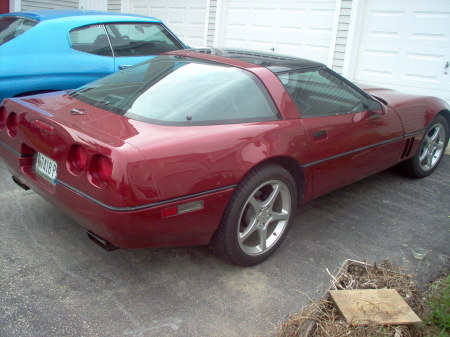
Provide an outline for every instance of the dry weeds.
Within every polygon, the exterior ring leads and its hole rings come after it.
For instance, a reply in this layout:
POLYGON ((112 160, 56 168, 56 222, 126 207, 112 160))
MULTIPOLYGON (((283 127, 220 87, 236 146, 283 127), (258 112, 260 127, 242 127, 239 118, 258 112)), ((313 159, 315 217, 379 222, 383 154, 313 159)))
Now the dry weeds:
MULTIPOLYGON (((299 313, 293 316, 280 327, 276 337, 347 337, 351 336, 358 337, 424 337, 423 329, 419 326, 382 326, 378 325, 356 326, 349 326, 329 298, 317 301, 312 301, 310 305, 299 313)), ((396 289, 416 314, 422 317, 423 309, 421 295, 410 275, 405 274, 404 271, 394 265, 389 261, 385 260, 381 265, 374 264, 373 266, 350 261, 346 269, 341 271, 337 279, 332 276, 331 288, 336 290, 343 289, 347 290, 356 289, 396 289)))

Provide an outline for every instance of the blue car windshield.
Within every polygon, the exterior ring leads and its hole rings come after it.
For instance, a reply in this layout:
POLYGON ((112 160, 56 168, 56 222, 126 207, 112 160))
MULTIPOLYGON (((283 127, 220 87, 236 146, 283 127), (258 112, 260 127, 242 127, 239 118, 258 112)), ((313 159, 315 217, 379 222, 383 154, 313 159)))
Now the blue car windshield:
POLYGON ((37 24, 37 22, 26 18, 20 17, 8 16, 0 17, 0 46, 12 40, 18 36, 24 33, 33 27, 37 24))
POLYGON ((89 104, 130 118, 155 124, 184 125, 224 124, 278 119, 277 109, 262 83, 250 72, 237 68, 212 62, 179 56, 163 55, 85 86, 70 94, 74 97, 89 104))

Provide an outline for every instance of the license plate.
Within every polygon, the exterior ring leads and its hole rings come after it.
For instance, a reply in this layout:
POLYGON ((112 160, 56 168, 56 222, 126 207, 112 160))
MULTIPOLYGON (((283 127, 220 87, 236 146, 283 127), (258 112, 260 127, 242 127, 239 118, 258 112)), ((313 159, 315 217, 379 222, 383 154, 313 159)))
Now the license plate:
POLYGON ((53 184, 56 184, 57 172, 57 163, 51 159, 44 155, 40 153, 37 153, 37 155, 35 167, 37 173, 42 177, 48 181, 53 184))

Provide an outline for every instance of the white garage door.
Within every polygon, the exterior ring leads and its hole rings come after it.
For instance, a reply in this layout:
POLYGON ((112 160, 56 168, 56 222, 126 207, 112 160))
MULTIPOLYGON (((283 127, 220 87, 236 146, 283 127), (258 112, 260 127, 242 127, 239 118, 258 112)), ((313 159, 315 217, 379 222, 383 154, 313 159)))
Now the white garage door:
POLYGON ((395 4, 389 0, 368 0, 362 27, 360 46, 355 75, 356 81, 374 84, 413 93, 438 96, 450 101, 450 69, 445 70, 450 61, 450 0, 396 0, 395 4))
POLYGON ((330 48, 335 8, 335 0, 310 1, 292 0, 277 1, 257 0, 229 0, 224 10, 223 22, 221 38, 221 45, 228 47, 254 49, 268 51, 274 48, 275 52, 293 55, 322 62, 327 64, 330 48))
POLYGON ((201 47, 205 46, 206 17, 207 7, 207 0, 131 0, 129 9, 131 13, 140 14, 154 17, 160 19, 187 45, 195 47, 201 47))

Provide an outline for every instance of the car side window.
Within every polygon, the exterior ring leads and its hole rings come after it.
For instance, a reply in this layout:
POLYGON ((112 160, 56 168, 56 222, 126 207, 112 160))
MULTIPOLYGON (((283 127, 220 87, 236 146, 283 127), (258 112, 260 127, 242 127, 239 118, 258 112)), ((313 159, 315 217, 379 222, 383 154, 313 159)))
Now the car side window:
POLYGON ((29 19, 5 16, 0 18, 0 46, 11 40, 24 33, 33 27, 38 23, 29 19))
POLYGON ((364 105, 360 103, 365 101, 364 96, 345 82, 324 68, 318 68, 279 74, 278 76, 281 81, 291 96, 302 116, 307 117, 330 115, 353 112, 359 111, 364 105))
POLYGON ((163 26, 157 23, 121 23, 119 24, 107 24, 106 26, 113 48, 114 54, 116 57, 139 56, 154 55, 169 51, 182 49, 183 47, 163 26))
POLYGON ((84 52, 97 55, 104 56, 113 56, 110 43, 104 27, 103 25, 92 25, 73 29, 75 30, 70 31, 70 38, 73 49, 84 52))

